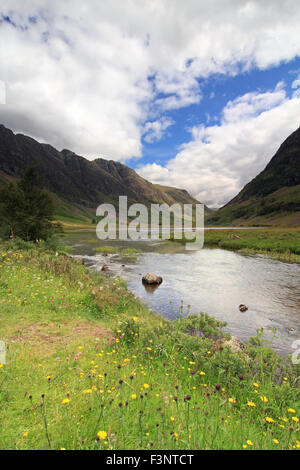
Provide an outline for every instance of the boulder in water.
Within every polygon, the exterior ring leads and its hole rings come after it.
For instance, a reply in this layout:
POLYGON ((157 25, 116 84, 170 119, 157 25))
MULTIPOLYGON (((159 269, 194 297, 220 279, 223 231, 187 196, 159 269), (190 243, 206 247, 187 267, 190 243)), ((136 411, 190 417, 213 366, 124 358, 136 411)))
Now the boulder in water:
POLYGON ((248 307, 246 305, 242 304, 239 305, 239 310, 242 312, 244 312, 248 310, 248 307))
POLYGON ((144 284, 151 285, 157 285, 161 284, 163 280, 162 277, 156 275, 156 274, 149 272, 143 276, 142 281, 144 284))

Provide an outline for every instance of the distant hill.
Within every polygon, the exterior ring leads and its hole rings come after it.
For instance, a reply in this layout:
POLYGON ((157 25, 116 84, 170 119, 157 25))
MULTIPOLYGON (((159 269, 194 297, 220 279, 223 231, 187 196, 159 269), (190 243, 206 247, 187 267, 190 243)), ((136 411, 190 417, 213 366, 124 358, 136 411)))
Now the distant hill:
POLYGON ((229 224, 240 225, 257 225, 300 226, 300 126, 296 131, 291 134, 282 144, 276 153, 263 171, 244 187, 236 197, 223 207, 213 214, 207 217, 207 223, 211 225, 229 224))
POLYGON ((149 182, 140 176, 132 169, 121 163, 100 158, 90 161, 68 150, 59 151, 47 144, 42 144, 27 136, 20 134, 15 134, 4 126, 0 124, 0 182, 9 179, 16 179, 21 177, 28 166, 32 163, 36 164, 44 186, 55 198, 57 206, 57 213, 60 218, 89 219, 95 215, 95 208, 103 202, 118 203, 119 195, 127 195, 129 204, 137 202, 148 205, 152 203, 164 203, 171 204, 175 202, 184 203, 193 203, 198 202, 185 191, 175 188, 160 187, 149 182))

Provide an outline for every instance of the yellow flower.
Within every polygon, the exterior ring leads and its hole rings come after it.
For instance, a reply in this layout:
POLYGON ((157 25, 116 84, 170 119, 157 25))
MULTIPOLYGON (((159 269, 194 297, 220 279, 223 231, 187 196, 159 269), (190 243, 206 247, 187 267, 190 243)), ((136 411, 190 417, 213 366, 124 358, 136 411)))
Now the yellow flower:
POLYGON ((249 446, 253 446, 254 445, 252 441, 250 440, 248 440, 246 441, 249 446))
POLYGON ((265 403, 269 402, 268 401, 268 398, 264 396, 260 396, 261 401, 265 403))
POLYGON ((274 437, 273 441, 275 444, 279 444, 279 441, 275 438, 274 437))
POLYGON ((295 413, 296 411, 294 409, 290 408, 288 410, 289 413, 295 413))
POLYGON ((91 394, 92 392, 92 390, 91 389, 90 389, 83 390, 83 393, 86 394, 91 394))
POLYGON ((136 394, 132 394, 131 397, 134 401, 137 397, 136 394))
POLYGON ((269 423, 274 423, 274 419, 270 417, 266 417, 265 420, 269 423))
POLYGON ((231 403, 236 403, 236 400, 233 398, 228 398, 228 401, 231 403))
POLYGON ((68 404, 70 400, 67 398, 66 398, 62 400, 62 404, 65 405, 63 404, 68 404))
POLYGON ((50 375, 47 375, 46 378, 48 381, 52 378, 51 377, 50 375))
POLYGON ((172 415, 170 418, 171 421, 175 421, 175 419, 172 415))
POLYGON ((299 418, 297 417, 292 417, 292 420, 296 422, 297 424, 299 422, 299 418))
POLYGON ((258 383, 255 383, 254 381, 253 386, 257 388, 258 387, 259 387, 258 383))
POLYGON ((28 432, 24 432, 23 435, 25 437, 29 436, 28 435, 28 432))
POLYGON ((0 364, 0 368, 3 368, 3 364, 0 364))
POLYGON ((256 406, 255 403, 251 402, 252 401, 247 401, 247 405, 250 407, 255 407, 256 406))
POLYGON ((107 435, 107 432, 105 431, 100 431, 97 433, 97 437, 101 440, 106 439, 107 435))
POLYGON ((67 450, 64 448, 60 448, 61 451, 67 450))
POLYGON ((244 444, 243 447, 245 450, 247 447, 247 445, 244 444))
POLYGON ((200 370, 200 375, 204 376, 205 374, 205 372, 201 371, 200 370))
POLYGON ((144 385, 145 390, 146 389, 150 388, 149 387, 149 386, 146 382, 144 385))

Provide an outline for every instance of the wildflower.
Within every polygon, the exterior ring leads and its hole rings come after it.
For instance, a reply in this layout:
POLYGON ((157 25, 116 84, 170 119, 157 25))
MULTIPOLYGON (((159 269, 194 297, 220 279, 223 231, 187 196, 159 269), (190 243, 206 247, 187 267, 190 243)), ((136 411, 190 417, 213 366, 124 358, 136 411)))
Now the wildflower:
POLYGON ((279 441, 275 438, 274 437, 273 441, 275 444, 279 444, 279 441))
POLYGON ((28 432, 24 432, 23 435, 23 437, 27 437, 28 436, 28 432))
POLYGON ((296 411, 294 409, 290 408, 288 410, 289 413, 295 413, 296 411))
POLYGON ((62 400, 62 404, 65 405, 63 404, 68 404, 70 400, 67 398, 66 398, 62 400))
POLYGON ((258 388, 259 387, 258 383, 254 382, 253 385, 254 387, 258 388))
POLYGON ((0 364, 0 368, 3 368, 3 364, 0 364))
POLYGON ((145 390, 146 389, 150 388, 149 387, 149 386, 146 382, 144 385, 145 390))
POLYGON ((299 422, 299 418, 298 417, 294 417, 293 415, 292 420, 295 421, 297 424, 299 422))
POLYGON ((84 389, 82 393, 87 394, 91 394, 92 392, 92 390, 90 389, 86 389, 85 391, 84 389))
POLYGON ((254 445, 252 441, 250 440, 248 440, 246 441, 249 446, 253 446, 254 445))
POLYGON ((200 371, 200 375, 204 376, 205 374, 205 372, 204 371, 200 371))
POLYGON ((250 407, 255 407, 256 406, 254 402, 248 401, 247 400, 247 405, 250 407))
POLYGON ((97 433, 97 437, 101 440, 106 439, 107 435, 107 432, 105 431, 100 431, 97 433))
POLYGON ((268 401, 268 398, 264 396, 260 396, 261 401, 265 403, 269 402, 268 401))
POLYGON ((49 375, 47 375, 46 378, 49 382, 51 380, 51 376, 49 375))
POLYGON ((243 447, 245 450, 247 447, 247 445, 244 444, 243 447))
POLYGON ((175 419, 172 415, 170 418, 171 421, 175 421, 175 419))
POLYGON ((233 398, 228 398, 228 401, 231 403, 236 403, 236 400, 233 398))
POLYGON ((131 397, 134 401, 137 397, 137 395, 136 394, 132 394, 131 397))
POLYGON ((270 417, 266 417, 265 420, 269 423, 274 423, 274 419, 270 417))

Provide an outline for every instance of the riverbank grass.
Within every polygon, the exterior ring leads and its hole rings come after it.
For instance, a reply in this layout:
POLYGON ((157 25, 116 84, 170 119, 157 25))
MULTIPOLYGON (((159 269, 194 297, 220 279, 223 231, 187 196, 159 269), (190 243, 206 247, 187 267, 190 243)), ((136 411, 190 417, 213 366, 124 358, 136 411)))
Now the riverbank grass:
POLYGON ((289 360, 283 361, 268 347, 245 346, 242 352, 234 352, 228 347, 222 346, 222 323, 206 315, 194 316, 171 323, 150 311, 128 291, 123 281, 116 279, 108 279, 101 274, 90 274, 81 262, 53 252, 39 249, 29 245, 27 249, 14 249, 8 244, 0 248, 0 338, 6 342, 6 362, 0 369, 0 449, 284 449, 300 449, 298 372, 289 360))
POLYGON ((237 230, 205 230, 204 243, 206 247, 217 247, 239 251, 246 254, 259 254, 272 257, 279 260, 289 262, 300 262, 300 229, 267 229, 237 230))

